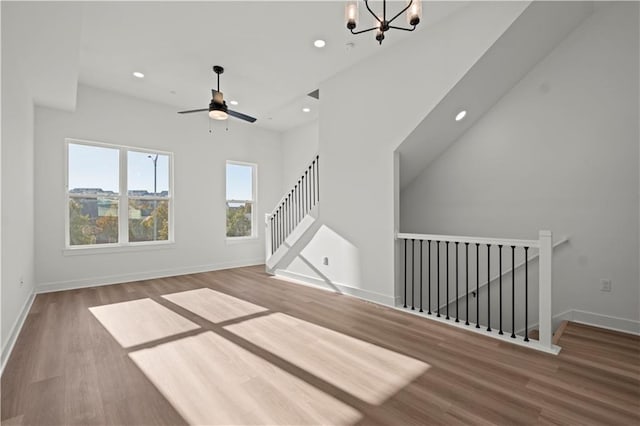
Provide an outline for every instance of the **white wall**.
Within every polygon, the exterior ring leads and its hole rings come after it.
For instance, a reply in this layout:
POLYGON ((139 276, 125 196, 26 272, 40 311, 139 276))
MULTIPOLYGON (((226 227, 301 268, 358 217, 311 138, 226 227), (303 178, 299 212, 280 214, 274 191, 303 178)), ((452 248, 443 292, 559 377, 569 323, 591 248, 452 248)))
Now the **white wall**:
POLYGON ((208 132, 208 118, 206 114, 183 116, 176 114, 176 108, 148 102, 89 87, 79 86, 77 111, 73 112, 37 107, 35 120, 36 278, 38 289, 45 291, 59 288, 124 281, 264 262, 264 228, 261 220, 281 195, 281 147, 280 134, 234 120, 230 120, 228 132, 223 124, 215 123, 213 134, 208 132), (167 249, 84 255, 68 255, 65 251, 64 141, 66 137, 174 152, 174 183, 175 245, 167 249), (227 243, 225 237, 225 160, 240 160, 258 164, 258 221, 259 239, 246 242, 227 243))
MULTIPOLYGON (((621 3, 601 6, 466 133, 401 193, 401 230, 405 232, 526 238, 535 238, 539 229, 551 229, 557 237, 570 236, 570 243, 557 249, 554 259, 554 314, 573 309, 635 321, 639 320, 638 231, 638 148, 639 141, 638 114, 638 3, 621 3), (613 291, 605 294, 599 290, 601 278, 612 278, 613 291)), ((625 321, 617 321, 624 328, 625 321)))
MULTIPOLYGON (((322 194, 320 217, 323 238, 317 238, 310 243, 312 256, 304 264, 317 271, 314 278, 322 280, 329 276, 331 284, 355 288, 360 296, 394 304, 394 259, 394 193, 395 189, 394 150, 525 8, 528 3, 512 2, 470 4, 435 26, 415 33, 404 42, 385 48, 375 55, 321 84, 322 101, 320 105, 319 146, 321 161, 320 187, 322 194), (325 256, 329 258, 329 265, 323 265, 322 261, 325 256)), ((364 36, 360 42, 374 42, 364 36)), ((303 276, 310 272, 307 268, 300 271, 303 276)))
POLYGON ((15 52, 7 48, 8 38, 3 36, 2 43, 3 60, 2 65, 2 244, 2 319, 2 348, 4 357, 13 330, 19 320, 21 311, 32 293, 34 286, 34 237, 33 140, 33 103, 21 74, 11 65, 11 61, 17 58, 8 52, 15 52))
POLYGON ((3 368, 29 306, 34 287, 34 160, 33 117, 34 100, 63 108, 72 108, 75 103, 75 80, 77 73, 81 6, 76 3, 55 4, 14 2, 2 2, 2 180, 2 248, 1 299, 2 307, 1 322, 2 364, 3 368))
POLYGON ((291 190, 301 176, 305 169, 311 162, 318 152, 318 141, 319 135, 318 120, 302 125, 289 130, 282 133, 282 140, 283 180, 282 195, 291 190))

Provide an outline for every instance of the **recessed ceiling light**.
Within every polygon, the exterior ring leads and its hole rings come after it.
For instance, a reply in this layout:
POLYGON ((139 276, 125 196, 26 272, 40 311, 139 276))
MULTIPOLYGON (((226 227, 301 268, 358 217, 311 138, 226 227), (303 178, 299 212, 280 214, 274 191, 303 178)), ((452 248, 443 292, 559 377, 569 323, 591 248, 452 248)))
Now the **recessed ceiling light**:
POLYGON ((456 121, 460 121, 466 116, 467 112, 466 110, 462 110, 456 115, 455 119, 456 121))
POLYGON ((232 100, 231 99, 230 104, 236 106, 234 105, 238 105, 238 101, 234 100, 232 100))
POLYGON ((320 39, 314 41, 314 46, 318 48, 322 48, 325 47, 326 43, 324 40, 320 39))
POLYGON ((137 72, 133 72, 133 76, 137 77, 138 78, 144 78, 145 75, 141 72, 135 71, 137 72))
POLYGON ((311 111, 310 108, 306 107, 302 108, 302 111, 306 113, 310 112, 311 111))

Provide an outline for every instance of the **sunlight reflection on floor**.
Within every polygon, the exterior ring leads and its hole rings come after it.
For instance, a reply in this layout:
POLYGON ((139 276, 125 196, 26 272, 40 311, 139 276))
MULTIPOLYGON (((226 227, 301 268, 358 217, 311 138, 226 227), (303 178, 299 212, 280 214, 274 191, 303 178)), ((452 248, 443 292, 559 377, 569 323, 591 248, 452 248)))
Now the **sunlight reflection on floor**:
POLYGON ((206 319, 211 322, 216 323, 222 322, 257 313, 266 311, 267 309, 235 297, 207 288, 199 289, 175 293, 162 296, 163 298, 206 319))
POLYGON ((130 357, 189 424, 279 424, 312 425, 320 424, 343 425, 356 423, 362 415, 351 407, 220 336, 212 332, 206 332, 198 335, 184 338, 150 348, 130 353, 130 357))
POLYGON ((122 347, 126 348, 150 342, 199 328, 199 326, 149 298, 136 300, 93 307, 89 308, 92 313, 122 347))
POLYGON ((430 366, 423 362, 314 324, 280 313, 276 313, 267 316, 251 319, 224 328, 349 393, 371 404, 379 404, 426 371, 430 366))

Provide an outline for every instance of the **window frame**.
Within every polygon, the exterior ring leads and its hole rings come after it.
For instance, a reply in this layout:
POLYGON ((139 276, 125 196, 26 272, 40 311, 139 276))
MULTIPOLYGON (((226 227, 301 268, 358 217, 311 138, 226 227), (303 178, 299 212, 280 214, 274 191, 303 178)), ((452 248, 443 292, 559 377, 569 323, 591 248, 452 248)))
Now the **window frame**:
POLYGON ((225 222, 224 231, 226 242, 229 243, 258 240, 259 239, 257 207, 258 202, 257 197, 258 192, 257 187, 258 164, 244 161, 234 160, 226 160, 224 171, 225 176, 224 185, 225 198, 224 207, 225 208, 224 213, 225 222), (252 184, 252 200, 245 200, 227 199, 227 169, 228 165, 250 166, 252 170, 252 176, 251 180, 252 184), (242 203, 251 203, 252 207, 251 218, 251 235, 247 236, 227 236, 226 232, 227 218, 227 204, 231 202, 242 203))
POLYGON ((174 194, 173 169, 174 161, 172 152, 160 150, 71 138, 65 138, 64 196, 65 237, 64 254, 88 254, 92 252, 110 252, 131 251, 160 248, 159 246, 170 246, 175 244, 174 235, 174 194), (72 195, 69 191, 69 144, 103 148, 114 149, 118 151, 118 192, 109 198, 116 199, 118 203, 118 243, 112 243, 77 245, 71 245, 70 236, 70 224, 69 203, 72 198, 101 198, 96 194, 86 194, 72 195), (164 197, 129 196, 128 189, 128 155, 129 151, 144 153, 164 155, 168 156, 168 195, 164 197), (129 241, 129 200, 140 200, 138 199, 168 201, 168 212, 169 230, 167 240, 140 241, 134 242, 129 241))

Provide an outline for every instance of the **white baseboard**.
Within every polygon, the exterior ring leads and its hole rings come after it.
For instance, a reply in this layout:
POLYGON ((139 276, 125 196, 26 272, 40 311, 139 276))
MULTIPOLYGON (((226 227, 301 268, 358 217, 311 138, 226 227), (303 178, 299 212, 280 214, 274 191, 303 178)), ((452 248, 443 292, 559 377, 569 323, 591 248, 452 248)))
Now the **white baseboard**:
POLYGON ((319 278, 293 272, 285 270, 277 269, 274 274, 276 277, 291 281, 297 284, 305 285, 355 297, 364 300, 392 307, 394 306, 395 300, 395 296, 389 296, 333 282, 329 283, 319 278))
POLYGON ((36 284, 36 294, 100 286, 123 283, 144 280, 199 273, 226 269, 259 265, 264 264, 264 259, 260 258, 236 262, 223 262, 204 265, 158 270, 90 278, 36 284))
POLYGON ((9 336, 6 342, 4 342, 1 353, 0 377, 1 376, 12 351, 29 312, 35 298, 35 294, 33 291, 27 298, 19 313, 19 314, 10 331, 9 336))
POLYGON ((625 333, 640 335, 640 321, 632 320, 579 310, 571 310, 569 315, 565 319, 575 322, 625 333))

